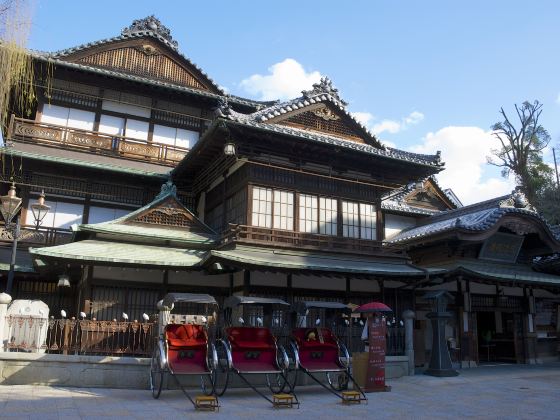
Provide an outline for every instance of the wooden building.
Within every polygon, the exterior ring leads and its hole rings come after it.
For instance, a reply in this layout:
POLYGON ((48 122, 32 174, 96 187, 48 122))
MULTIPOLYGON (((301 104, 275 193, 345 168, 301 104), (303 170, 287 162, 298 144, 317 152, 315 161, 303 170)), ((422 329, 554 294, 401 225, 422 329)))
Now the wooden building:
MULTIPOLYGON (((470 365, 488 358, 529 362, 555 354, 560 276, 536 262, 550 259, 560 248, 559 236, 519 194, 464 207, 450 191, 443 190, 432 176, 444 169, 439 155, 420 155, 386 147, 350 115, 338 91, 326 77, 296 99, 285 102, 259 102, 224 94, 210 78, 180 53, 168 30, 152 16, 126 27, 121 36, 53 54, 36 54, 37 66, 54 66, 52 85, 37 81, 42 93, 34 115, 13 117, 3 150, 5 183, 13 175, 26 205, 44 188, 53 211, 43 226, 22 244, 31 248, 20 265, 15 290, 16 297, 32 295, 73 313, 83 311, 98 319, 114 319, 126 311, 132 319, 155 311, 155 302, 167 291, 204 291, 221 300, 234 293, 298 300, 330 300, 358 304, 374 300, 384 301, 395 310, 396 322, 404 309, 416 309, 418 348, 429 347, 429 326, 425 323, 427 307, 421 296, 429 290, 446 289, 456 296, 451 308, 458 314, 448 333, 456 360, 470 365), (70 277, 70 290, 57 289, 59 275, 70 277), (72 232, 63 229, 77 223, 72 232)), ((424 351, 417 351, 421 364, 424 351)))

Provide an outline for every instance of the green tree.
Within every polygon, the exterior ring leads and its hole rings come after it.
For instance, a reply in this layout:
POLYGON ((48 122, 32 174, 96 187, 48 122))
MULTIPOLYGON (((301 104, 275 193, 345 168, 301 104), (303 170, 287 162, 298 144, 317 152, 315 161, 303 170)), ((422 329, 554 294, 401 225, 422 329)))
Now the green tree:
POLYGON ((518 124, 513 124, 502 107, 500 112, 504 120, 492 125, 493 134, 500 142, 501 148, 492 150, 492 156, 488 157, 488 163, 502 168, 502 176, 507 177, 513 174, 518 184, 531 203, 535 204, 538 200, 539 195, 548 188, 551 182, 552 170, 548 165, 543 162, 543 149, 550 143, 550 135, 539 123, 539 119, 542 112, 542 104, 537 101, 532 103, 525 101, 521 106, 515 105, 518 124))

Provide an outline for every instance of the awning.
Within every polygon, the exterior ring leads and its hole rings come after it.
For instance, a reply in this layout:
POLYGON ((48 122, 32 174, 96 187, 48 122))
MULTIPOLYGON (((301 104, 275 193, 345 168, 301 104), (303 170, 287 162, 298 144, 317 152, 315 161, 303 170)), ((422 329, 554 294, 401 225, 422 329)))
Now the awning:
POLYGON ((332 309, 337 310, 343 312, 350 312, 353 310, 347 305, 339 302, 321 301, 298 301, 292 304, 292 311, 301 314, 305 314, 308 309, 313 308, 328 309, 332 309))
MULTIPOLYGON (((358 257, 351 255, 322 253, 318 252, 296 251, 280 249, 272 249, 239 246, 230 250, 212 250, 209 254, 207 260, 217 260, 235 266, 251 268, 259 268, 264 270, 295 271, 333 272, 353 274, 393 276, 398 277, 408 276, 421 277, 426 275, 426 270, 420 269, 408 264, 405 258, 358 257)), ((433 273, 438 273, 442 271, 437 269, 433 273)))
POLYGON ((198 266, 206 251, 127 243, 96 240, 84 240, 67 244, 43 248, 30 248, 30 253, 35 257, 52 258, 106 264, 119 264, 126 265, 172 267, 177 268, 192 268, 198 266))
POLYGON ((444 269, 450 273, 460 273, 491 280, 507 282, 517 282, 535 284, 560 286, 560 276, 538 272, 533 270, 530 266, 522 264, 510 263, 500 263, 489 261, 474 259, 462 259, 448 262, 429 267, 429 269, 444 269))

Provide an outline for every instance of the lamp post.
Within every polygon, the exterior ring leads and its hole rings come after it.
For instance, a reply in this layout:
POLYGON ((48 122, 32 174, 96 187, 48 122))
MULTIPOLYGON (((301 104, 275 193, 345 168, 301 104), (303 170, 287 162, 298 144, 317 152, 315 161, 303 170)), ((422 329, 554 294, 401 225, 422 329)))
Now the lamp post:
MULTIPOLYGON (((17 197, 15 184, 13 181, 6 196, 0 196, 0 211, 4 219, 6 230, 11 231, 13 240, 6 292, 9 295, 12 289, 15 270, 17 247, 18 240, 20 237, 20 217, 19 213, 22 205, 22 198, 17 197), (16 219, 15 225, 13 221, 14 216, 16 219)), ((38 229, 44 218, 50 209, 49 205, 45 205, 45 196, 43 191, 36 202, 30 206, 35 220, 36 229, 38 229)))

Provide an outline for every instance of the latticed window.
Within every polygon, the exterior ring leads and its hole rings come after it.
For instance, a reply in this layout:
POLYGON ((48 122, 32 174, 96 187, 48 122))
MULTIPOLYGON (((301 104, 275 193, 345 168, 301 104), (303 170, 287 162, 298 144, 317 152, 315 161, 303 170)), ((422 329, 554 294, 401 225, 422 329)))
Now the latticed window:
POLYGON ((272 227, 272 188, 253 187, 252 214, 252 225, 259 227, 272 227))
POLYGON ((337 200, 328 198, 321 197, 319 200, 319 233, 323 234, 332 235, 337 235, 337 219, 338 215, 337 204, 337 200))
POLYGON ((376 215, 375 206, 370 204, 360 203, 360 237, 363 239, 367 239, 372 240, 376 239, 376 215))
POLYGON ((343 237, 359 238, 360 231, 359 228, 359 207, 358 203, 343 201, 342 204, 343 230, 343 237))
POLYGON ((372 240, 376 240, 376 210, 374 205, 363 203, 359 203, 343 201, 342 204, 343 228, 343 236, 345 237, 358 238, 372 240))
POLYGON ((294 230, 294 196, 292 192, 277 190, 273 190, 269 188, 257 187, 253 187, 252 216, 252 225, 254 226, 290 230, 294 230))
POLYGON ((318 200, 317 196, 310 195, 304 194, 300 194, 299 211, 299 228, 300 232, 313 233, 318 233, 318 200))
POLYGON ((274 208, 273 228, 277 229, 294 230, 294 212, 293 193, 284 191, 273 190, 274 208))

